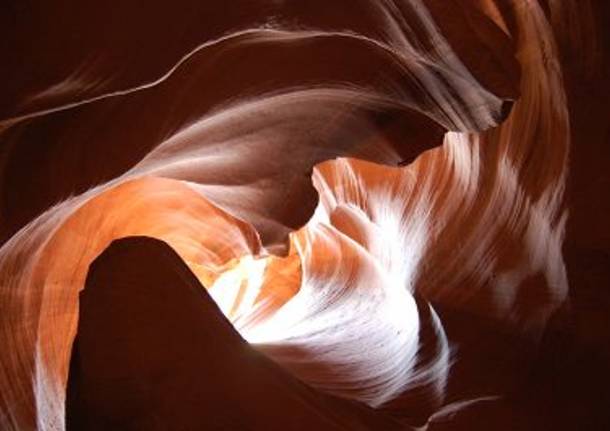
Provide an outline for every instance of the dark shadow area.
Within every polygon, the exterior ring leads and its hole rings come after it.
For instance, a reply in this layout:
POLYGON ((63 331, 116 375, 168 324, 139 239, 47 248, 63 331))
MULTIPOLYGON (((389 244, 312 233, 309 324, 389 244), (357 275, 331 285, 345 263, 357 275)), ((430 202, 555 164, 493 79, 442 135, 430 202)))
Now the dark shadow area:
POLYGON ((68 430, 390 430, 405 429, 388 417, 365 406, 318 393, 289 375, 274 363, 256 352, 239 336, 195 277, 174 251, 162 241, 144 237, 130 237, 113 242, 91 265, 84 290, 81 294, 78 333, 71 358, 66 407, 68 430))

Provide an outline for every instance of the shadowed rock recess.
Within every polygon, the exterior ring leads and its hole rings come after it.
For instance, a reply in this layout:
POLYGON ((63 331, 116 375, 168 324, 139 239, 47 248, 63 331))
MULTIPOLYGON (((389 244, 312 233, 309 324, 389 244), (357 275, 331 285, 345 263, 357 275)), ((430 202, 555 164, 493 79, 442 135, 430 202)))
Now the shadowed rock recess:
POLYGON ((362 405, 321 394, 305 386, 248 345, 238 334, 178 255, 162 241, 144 237, 131 237, 115 241, 92 263, 84 289, 80 296, 79 329, 73 349, 67 393, 66 422, 67 430, 185 430, 206 429, 215 430, 248 429, 393 430, 402 428, 388 417, 362 405))

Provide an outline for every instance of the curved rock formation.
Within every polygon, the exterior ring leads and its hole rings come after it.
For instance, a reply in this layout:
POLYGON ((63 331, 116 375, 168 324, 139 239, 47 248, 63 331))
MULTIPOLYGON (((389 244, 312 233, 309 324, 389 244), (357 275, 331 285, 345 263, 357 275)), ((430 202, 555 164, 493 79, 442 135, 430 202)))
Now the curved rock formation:
POLYGON ((74 346, 67 398, 67 429, 145 429, 150 430, 185 429, 355 429, 403 429, 388 417, 364 406, 316 393, 289 375, 278 366, 251 348, 236 332, 179 256, 161 241, 143 237, 133 237, 113 242, 92 264, 80 301, 79 332, 74 346))
MULTIPOLYGON (((569 211, 584 205, 565 198, 570 169, 577 169, 572 189, 580 187, 586 151, 570 145, 583 139, 585 127, 570 128, 578 110, 578 82, 598 66, 594 3, 573 1, 449 0, 339 0, 331 2, 239 1, 230 6, 187 1, 142 10, 130 4, 86 8, 69 0, 65 5, 12 6, 13 23, 2 27, 14 49, 0 77, 1 200, 0 297, 0 428, 9 430, 118 429, 476 429, 510 423, 511 429, 571 425, 531 411, 545 400, 523 396, 559 326, 548 322, 567 312, 579 268, 578 253, 569 248, 567 270, 563 252, 569 211), (25 62, 37 71, 34 80, 23 74, 25 62), (58 29, 58 17, 72 16, 58 29)), ((587 231, 580 214, 575 230, 587 231)))

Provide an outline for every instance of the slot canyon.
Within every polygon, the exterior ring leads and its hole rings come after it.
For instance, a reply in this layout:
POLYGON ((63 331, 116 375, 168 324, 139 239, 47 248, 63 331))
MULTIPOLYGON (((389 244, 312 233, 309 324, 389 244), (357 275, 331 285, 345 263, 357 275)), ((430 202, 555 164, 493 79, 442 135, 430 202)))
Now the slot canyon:
POLYGON ((610 430, 610 3, 602 0, 202 0, 97 2, 6 0, 0 12, 0 431, 325 430, 367 431, 610 430))

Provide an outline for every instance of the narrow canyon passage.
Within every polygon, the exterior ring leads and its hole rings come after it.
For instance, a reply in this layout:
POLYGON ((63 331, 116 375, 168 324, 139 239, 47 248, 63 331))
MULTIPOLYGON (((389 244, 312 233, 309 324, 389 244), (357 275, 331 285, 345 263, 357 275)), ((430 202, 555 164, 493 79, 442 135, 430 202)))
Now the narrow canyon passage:
POLYGON ((0 73, 0 430, 346 429, 351 430, 605 429, 610 427, 610 349, 609 175, 610 131, 606 102, 610 96, 608 6, 601 0, 353 0, 201 2, 90 4, 68 0, 60 2, 10 2, 0 16, 3 66, 0 73))

